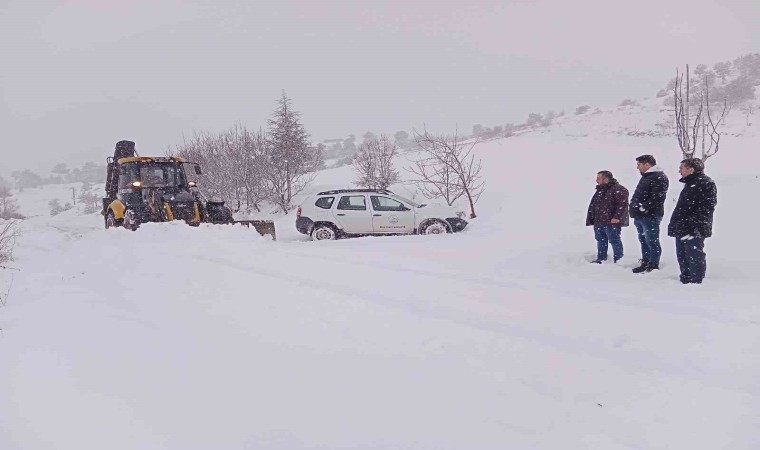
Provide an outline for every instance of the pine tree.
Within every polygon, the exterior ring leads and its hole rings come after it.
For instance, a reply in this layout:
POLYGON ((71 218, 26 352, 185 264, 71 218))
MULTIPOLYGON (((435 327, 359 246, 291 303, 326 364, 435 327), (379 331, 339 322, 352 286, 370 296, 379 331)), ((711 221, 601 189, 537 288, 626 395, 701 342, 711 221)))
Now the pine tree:
POLYGON ((292 207, 291 203, 294 196, 298 195, 312 181, 313 176, 308 175, 320 165, 322 159, 320 149, 309 146, 309 136, 300 122, 300 114, 292 109, 291 101, 283 91, 277 107, 268 123, 267 150, 270 164, 266 175, 272 195, 272 201, 278 205, 286 214, 292 207))

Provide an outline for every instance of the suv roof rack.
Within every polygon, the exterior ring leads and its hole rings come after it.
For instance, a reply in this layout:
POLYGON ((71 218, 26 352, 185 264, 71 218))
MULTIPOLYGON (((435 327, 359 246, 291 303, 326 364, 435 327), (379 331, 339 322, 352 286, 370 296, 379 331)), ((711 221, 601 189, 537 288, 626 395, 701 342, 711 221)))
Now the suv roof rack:
POLYGON ((329 195, 345 193, 351 193, 366 192, 379 193, 383 194, 392 195, 392 192, 384 189, 339 189, 337 190, 323 191, 318 193, 317 195, 329 195))

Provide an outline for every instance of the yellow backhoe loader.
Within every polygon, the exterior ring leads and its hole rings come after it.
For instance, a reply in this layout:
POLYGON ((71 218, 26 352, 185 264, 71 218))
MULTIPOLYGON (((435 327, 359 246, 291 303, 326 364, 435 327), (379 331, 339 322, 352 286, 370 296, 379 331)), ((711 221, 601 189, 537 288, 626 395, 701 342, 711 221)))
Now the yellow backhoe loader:
POLYGON ((202 174, 201 166, 178 157, 152 157, 136 155, 134 141, 119 141, 116 145, 113 157, 107 158, 107 173, 103 206, 103 212, 106 228, 121 227, 136 231, 142 223, 181 220, 192 226, 197 226, 201 223, 228 224, 239 224, 253 227, 262 235, 268 235, 276 239, 274 223, 268 220, 234 220, 230 209, 221 201, 203 200, 192 177, 202 174))

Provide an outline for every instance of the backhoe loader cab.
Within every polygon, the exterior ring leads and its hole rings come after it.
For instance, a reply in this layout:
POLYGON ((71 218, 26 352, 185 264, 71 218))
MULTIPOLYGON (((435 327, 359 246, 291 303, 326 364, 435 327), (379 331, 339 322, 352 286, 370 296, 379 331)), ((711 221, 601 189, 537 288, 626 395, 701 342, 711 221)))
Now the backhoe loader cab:
POLYGON ((108 157, 106 188, 106 194, 102 201, 106 228, 121 226, 135 231, 142 223, 182 220, 191 225, 197 226, 200 222, 229 223, 233 221, 231 211, 221 202, 211 202, 204 204, 195 188, 196 184, 192 177, 202 173, 199 165, 188 162, 178 157, 144 157, 135 155, 134 142, 128 141, 121 141, 117 143, 113 158, 108 157))

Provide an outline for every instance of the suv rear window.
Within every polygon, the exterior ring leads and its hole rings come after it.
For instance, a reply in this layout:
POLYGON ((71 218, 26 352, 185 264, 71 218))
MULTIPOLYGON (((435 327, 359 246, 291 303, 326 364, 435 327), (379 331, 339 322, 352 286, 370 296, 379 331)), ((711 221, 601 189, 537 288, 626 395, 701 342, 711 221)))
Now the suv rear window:
POLYGON ((362 194, 357 196, 342 196, 338 204, 337 209, 342 210, 366 210, 366 199, 362 194))
POLYGON ((331 208, 334 201, 334 197, 321 197, 323 198, 319 198, 315 203, 315 207, 316 206, 323 209, 329 209, 331 208))

